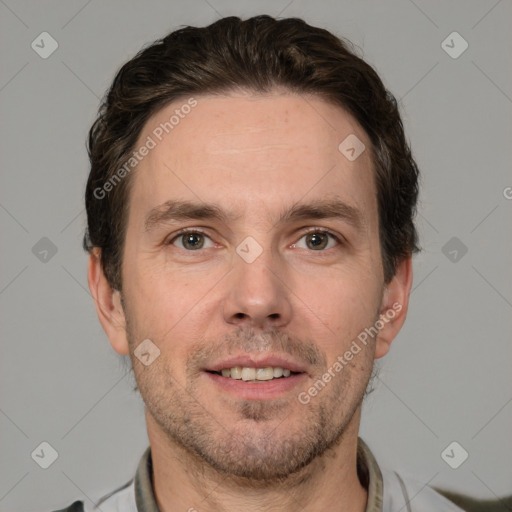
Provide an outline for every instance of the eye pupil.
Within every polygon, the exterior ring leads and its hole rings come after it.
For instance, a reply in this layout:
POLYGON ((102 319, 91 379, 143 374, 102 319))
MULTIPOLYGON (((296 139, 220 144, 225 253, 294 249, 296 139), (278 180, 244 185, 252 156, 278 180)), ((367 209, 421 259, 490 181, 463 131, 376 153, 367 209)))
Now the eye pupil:
POLYGON ((307 235, 307 242, 308 246, 312 246, 309 248, 316 249, 320 249, 324 248, 327 244, 328 243, 328 239, 326 234, 318 233, 314 233, 307 235))
POLYGON ((183 236, 182 240, 184 248, 193 249, 201 249, 204 244, 204 239, 201 234, 197 233, 188 233, 183 236))

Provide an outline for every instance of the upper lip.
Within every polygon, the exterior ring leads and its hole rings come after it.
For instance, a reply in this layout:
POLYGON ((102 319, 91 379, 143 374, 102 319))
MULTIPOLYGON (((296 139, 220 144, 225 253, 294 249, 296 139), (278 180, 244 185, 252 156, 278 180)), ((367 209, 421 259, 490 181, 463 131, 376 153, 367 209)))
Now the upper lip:
POLYGON ((235 357, 231 357, 211 364, 204 368, 205 371, 220 371, 227 368, 240 367, 262 368, 267 367, 280 367, 284 369, 288 369, 293 372, 299 373, 303 373, 307 371, 305 366, 292 360, 288 357, 270 354, 262 355, 261 354, 257 355, 244 354, 235 357))

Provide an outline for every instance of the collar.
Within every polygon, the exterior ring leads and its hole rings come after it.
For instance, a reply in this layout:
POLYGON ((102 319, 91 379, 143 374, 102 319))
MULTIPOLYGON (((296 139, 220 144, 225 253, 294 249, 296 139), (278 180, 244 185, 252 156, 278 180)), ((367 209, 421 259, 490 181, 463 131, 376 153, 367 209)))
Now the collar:
MULTIPOLYGON (((368 496, 365 512, 382 512, 383 496, 383 478, 379 467, 371 451, 363 440, 359 437, 357 449, 357 465, 358 475, 362 483, 367 487, 368 496)), ((135 499, 138 512, 159 512, 153 490, 152 481, 153 468, 151 454, 151 449, 149 446, 144 453, 139 463, 134 480, 135 499)))

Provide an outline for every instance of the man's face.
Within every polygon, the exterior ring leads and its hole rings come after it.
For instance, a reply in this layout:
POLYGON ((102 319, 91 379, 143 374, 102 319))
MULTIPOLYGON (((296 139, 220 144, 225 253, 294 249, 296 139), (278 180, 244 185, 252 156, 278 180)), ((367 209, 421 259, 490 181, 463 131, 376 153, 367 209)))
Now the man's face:
MULTIPOLYGON (((240 94, 218 97, 196 96, 197 104, 160 142, 153 131, 188 100, 176 101, 152 117, 141 134, 137 149, 151 137, 157 143, 133 173, 122 275, 124 312, 127 323, 127 341, 137 382, 148 411, 148 421, 172 444, 176 444, 223 472, 263 480, 293 473, 336 444, 345 431, 357 432, 358 414, 375 355, 375 343, 373 339, 306 404, 298 399, 347 351, 358 334, 374 324, 381 312, 384 287, 378 232, 377 200, 368 137, 348 113, 318 98, 276 93, 262 96, 240 94), (231 367, 283 367, 297 372, 289 376, 256 382, 252 370, 240 370, 247 381, 216 373, 231 367), (133 356, 133 350, 146 338, 157 346, 161 354, 147 367, 133 356), (353 133, 367 148, 354 162, 339 151, 339 143, 353 133)), ((270 377, 268 369, 259 374, 264 378, 270 377)))

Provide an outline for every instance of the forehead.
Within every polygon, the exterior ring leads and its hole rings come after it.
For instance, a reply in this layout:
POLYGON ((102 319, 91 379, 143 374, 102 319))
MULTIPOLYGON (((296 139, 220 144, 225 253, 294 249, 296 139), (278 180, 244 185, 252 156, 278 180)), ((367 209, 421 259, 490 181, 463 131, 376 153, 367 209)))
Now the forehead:
POLYGON ((365 218, 376 214, 376 201, 369 139, 353 117, 341 108, 314 96, 301 96, 288 93, 277 93, 261 95, 240 93, 223 96, 199 96, 175 101, 159 111, 147 122, 139 138, 138 147, 150 140, 152 148, 141 160, 134 173, 131 206, 138 211, 146 211, 173 198, 198 200, 210 203, 217 203, 237 211, 241 216, 251 211, 271 211, 274 205, 281 210, 284 203, 292 205, 304 198, 310 202, 316 198, 331 196, 342 199, 364 211, 365 218), (350 141, 357 140, 367 148, 352 162, 338 147, 348 136, 350 141))

